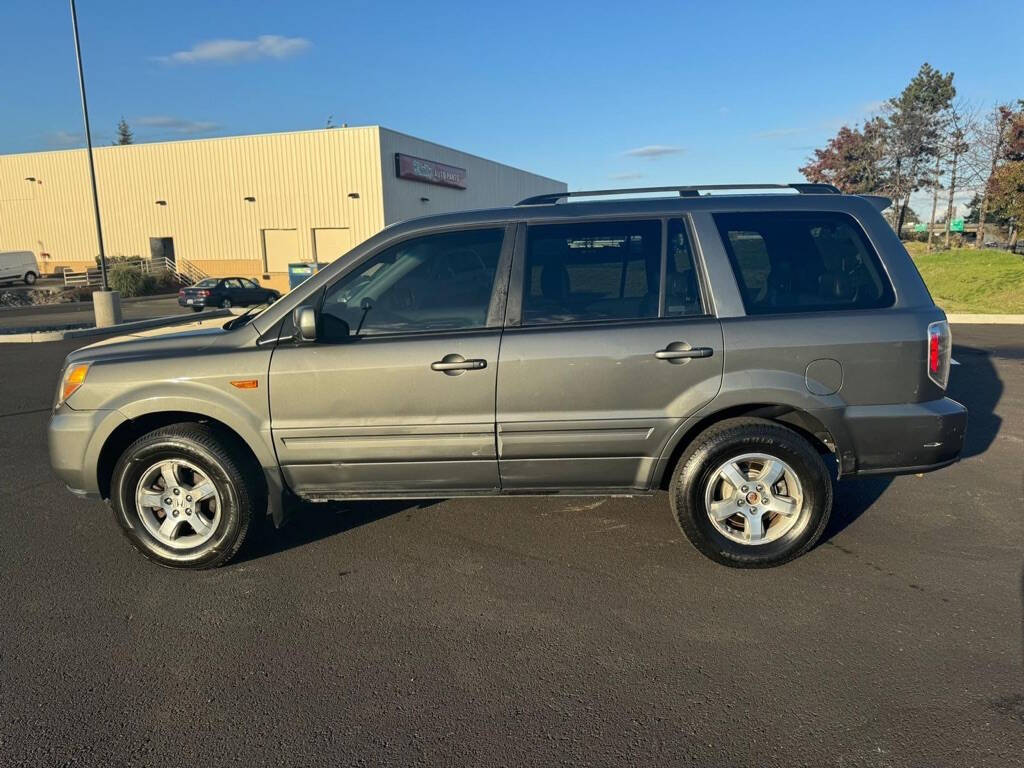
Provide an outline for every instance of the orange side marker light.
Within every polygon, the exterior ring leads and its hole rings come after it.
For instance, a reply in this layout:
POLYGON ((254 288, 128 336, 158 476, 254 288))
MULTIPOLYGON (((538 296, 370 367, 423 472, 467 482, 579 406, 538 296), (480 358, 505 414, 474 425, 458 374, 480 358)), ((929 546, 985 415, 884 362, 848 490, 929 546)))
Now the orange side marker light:
POLYGON ((259 384, 257 379, 248 379, 246 380, 234 380, 230 382, 231 385, 239 389, 254 389, 258 388, 259 384))

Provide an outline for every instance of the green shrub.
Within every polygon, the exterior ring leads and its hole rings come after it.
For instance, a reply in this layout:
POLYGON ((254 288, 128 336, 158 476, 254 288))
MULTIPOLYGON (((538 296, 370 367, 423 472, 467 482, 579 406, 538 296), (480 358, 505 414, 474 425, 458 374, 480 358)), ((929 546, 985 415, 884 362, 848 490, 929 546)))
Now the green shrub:
MULTIPOLYGON (((129 256, 121 255, 107 255, 105 260, 108 268, 112 268, 117 265, 124 264, 131 264, 137 266, 141 266, 142 258, 138 255, 129 256)), ((100 258, 97 254, 94 258, 98 269, 100 265, 100 258)))
POLYGON ((127 298, 143 295, 143 290, 145 279, 140 270, 126 265, 118 265, 110 269, 108 279, 111 289, 120 292, 122 297, 127 298))
POLYGON ((111 289, 120 292, 122 297, 128 298, 168 293, 174 293, 178 290, 178 286, 172 274, 167 271, 149 274, 144 274, 135 266, 128 264, 119 264, 110 268, 108 279, 111 289))
POLYGON ((153 279, 153 288, 151 293, 176 293, 180 287, 173 273, 168 270, 161 270, 150 275, 153 279))

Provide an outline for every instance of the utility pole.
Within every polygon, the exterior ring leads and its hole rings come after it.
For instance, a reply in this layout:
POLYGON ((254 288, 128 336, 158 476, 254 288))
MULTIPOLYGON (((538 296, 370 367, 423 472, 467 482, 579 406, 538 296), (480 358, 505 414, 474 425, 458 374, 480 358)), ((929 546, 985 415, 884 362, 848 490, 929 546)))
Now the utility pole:
POLYGON ((102 230, 92 144, 78 26, 75 0, 70 0, 70 4, 77 66, 79 80, 92 193, 99 251, 99 257, 103 296, 98 300, 94 294, 94 311, 96 315, 96 326, 112 325, 120 322, 120 295, 110 291, 108 282, 104 244, 102 230))

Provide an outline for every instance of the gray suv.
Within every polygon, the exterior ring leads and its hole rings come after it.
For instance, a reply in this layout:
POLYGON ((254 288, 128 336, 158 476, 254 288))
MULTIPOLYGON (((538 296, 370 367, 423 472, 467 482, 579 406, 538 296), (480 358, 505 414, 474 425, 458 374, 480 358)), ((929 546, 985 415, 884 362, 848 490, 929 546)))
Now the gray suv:
POLYGON ((951 332, 901 243, 881 215, 887 198, 842 195, 827 185, 787 185, 787 191, 755 194, 744 184, 740 194, 700 194, 716 187, 680 187, 544 195, 507 208, 432 216, 390 226, 263 311, 161 331, 158 335, 110 340, 75 351, 66 360, 49 429, 51 465, 75 495, 109 499, 121 529, 145 556, 163 565, 194 568, 221 565, 237 553, 254 527, 268 519, 281 526, 294 498, 308 501, 534 494, 638 495, 667 490, 674 519, 703 554, 730 567, 778 565, 812 548, 829 522, 834 477, 926 472, 956 462, 963 444, 967 410, 944 396, 950 367, 951 332), (635 192, 676 192, 672 197, 571 201, 566 198, 635 192))

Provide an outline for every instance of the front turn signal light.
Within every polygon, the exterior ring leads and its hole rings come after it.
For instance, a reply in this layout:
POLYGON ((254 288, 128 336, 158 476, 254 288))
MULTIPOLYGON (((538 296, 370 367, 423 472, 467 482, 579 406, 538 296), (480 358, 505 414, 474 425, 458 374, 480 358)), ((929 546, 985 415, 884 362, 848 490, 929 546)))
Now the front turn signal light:
POLYGON ((81 387, 85 381, 89 368, 89 364, 78 364, 70 366, 65 372, 61 386, 61 392, 58 406, 64 402, 81 387))

